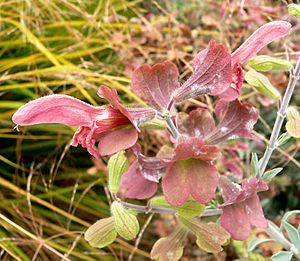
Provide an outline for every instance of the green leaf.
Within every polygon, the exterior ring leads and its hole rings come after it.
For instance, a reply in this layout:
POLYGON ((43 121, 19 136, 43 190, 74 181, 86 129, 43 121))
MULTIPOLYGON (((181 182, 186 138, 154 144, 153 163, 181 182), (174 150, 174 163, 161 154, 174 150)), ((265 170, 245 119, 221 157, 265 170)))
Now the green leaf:
POLYGON ((290 261, 292 259, 293 253, 289 251, 282 251, 272 256, 271 259, 273 261, 290 261))
POLYGON ((222 245, 224 245, 228 242, 230 238, 230 234, 223 228, 219 225, 215 223, 205 223, 196 218, 191 218, 189 219, 181 217, 180 218, 181 223, 185 226, 196 236, 197 240, 196 242, 199 247, 205 251, 211 253, 217 253, 223 250, 222 245))
POLYGON ((282 59, 277 58, 265 55, 262 55, 251 58, 248 62, 248 65, 255 70, 258 71, 264 72, 272 70, 289 70, 292 66, 292 65, 289 61, 282 59))
POLYGON ((251 174, 254 178, 255 177, 259 174, 259 170, 258 157, 256 153, 252 152, 251 157, 251 162, 250 166, 251 170, 251 174))
POLYGON ((251 252, 259 245, 266 242, 275 241, 272 239, 266 239, 254 238, 256 239, 252 240, 248 246, 248 252, 251 252))
POLYGON ((114 193, 116 193, 118 191, 121 178, 122 175, 127 171, 128 167, 128 162, 124 151, 122 151, 117 153, 110 158, 108 162, 109 182, 109 190, 114 193))
POLYGON ((289 14, 294 16, 299 19, 300 19, 300 6, 296 4, 289 4, 288 7, 288 12, 289 14))
POLYGON ((139 223, 135 215, 132 214, 127 211, 119 202, 115 201, 111 204, 111 210, 115 223, 115 228, 118 234, 122 237, 127 240, 131 240, 135 238, 139 232, 139 223))
POLYGON ((200 216, 201 214, 205 209, 205 205, 203 205, 195 201, 191 200, 186 201, 182 206, 177 207, 173 207, 169 205, 169 204, 164 197, 165 196, 156 196, 158 197, 153 197, 149 202, 151 207, 152 206, 159 206, 163 207, 170 208, 174 209, 178 214, 179 215, 187 218, 192 217, 200 216))
POLYGON ((263 174, 262 179, 263 180, 266 182, 270 182, 274 176, 275 177, 278 174, 284 169, 282 168, 274 168, 274 169, 267 171, 263 174))
POLYGON ((102 248, 110 244, 116 239, 117 233, 115 229, 115 225, 113 217, 108 217, 110 218, 105 218, 98 221, 88 228, 84 235, 85 240, 88 241, 91 246, 94 247, 102 248))
POLYGON ((277 140, 277 143, 278 147, 279 147, 283 145, 289 141, 291 137, 286 131, 285 133, 281 134, 277 140))
POLYGON ((300 115, 297 109, 293 107, 289 107, 287 111, 287 118, 288 120, 286 124, 286 129, 289 135, 297 139, 299 139, 300 137, 300 115))
POLYGON ((296 215, 300 214, 300 210, 292 210, 294 211, 289 211, 285 213, 282 219, 282 221, 284 221, 288 222, 289 219, 295 215, 296 215))
POLYGON ((286 221, 282 221, 282 225, 286 231, 290 240, 294 246, 298 249, 300 249, 300 236, 298 230, 293 226, 287 222, 286 221))
POLYGON ((279 100, 281 97, 280 93, 279 92, 271 83, 267 77, 260 73, 259 73, 252 69, 251 69, 246 73, 245 78, 245 79, 249 85, 253 86, 258 92, 262 94, 275 100, 279 100))

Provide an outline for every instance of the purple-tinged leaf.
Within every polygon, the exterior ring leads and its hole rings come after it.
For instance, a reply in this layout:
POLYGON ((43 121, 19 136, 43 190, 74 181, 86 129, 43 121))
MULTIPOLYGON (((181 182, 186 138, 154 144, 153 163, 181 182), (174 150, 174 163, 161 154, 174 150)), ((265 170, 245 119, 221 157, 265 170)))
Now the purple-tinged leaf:
POLYGON ((158 259, 161 261, 176 261, 180 259, 183 253, 183 241, 187 235, 187 230, 183 227, 178 226, 168 237, 160 238, 154 245, 151 251, 151 258, 154 259, 158 259))
POLYGON ((132 90, 138 95, 143 98, 153 107, 158 110, 168 109, 172 101, 172 97, 171 96, 174 90, 176 90, 179 86, 179 80, 178 82, 179 73, 176 65, 169 61, 166 61, 162 63, 158 63, 153 66, 146 64, 139 67, 133 72, 132 79, 132 90))
POLYGON ((178 206, 182 205, 187 201, 190 196, 197 201, 202 204, 207 204, 214 196, 215 191, 218 183, 219 178, 217 170, 212 163, 205 161, 197 159, 191 159, 183 161, 177 161, 169 166, 166 173, 162 179, 162 186, 164 195, 167 201, 173 206, 178 206))
POLYGON ((124 150, 125 150, 131 147, 137 142, 138 136, 137 130, 133 128, 121 128, 116 130, 115 130, 108 132, 107 132, 102 135, 98 145, 98 150, 100 155, 106 156, 107 155, 111 155, 119 151, 124 150))
POLYGON ((125 191, 124 195, 128 198, 142 199, 149 198, 153 196, 157 190, 157 183, 152 181, 150 181, 144 178, 139 167, 138 160, 135 160, 130 166, 127 172, 123 174, 121 181, 121 189, 125 191))
POLYGON ((197 55, 192 62, 193 68, 193 73, 181 87, 176 90, 173 95, 175 102, 181 102, 190 98, 205 94, 218 95, 224 92, 229 86, 232 80, 231 61, 231 56, 222 44, 218 44, 214 41, 210 41, 208 47, 197 54, 197 55))
POLYGON ((255 56, 263 47, 275 40, 281 37, 286 36, 291 28, 291 23, 284 21, 274 21, 266 24, 257 29, 240 47, 233 52, 232 57, 232 64, 238 63, 243 64, 248 61, 251 57, 255 56))
POLYGON ((229 139, 238 138, 255 138, 251 133, 252 129, 258 118, 258 113, 256 109, 249 103, 241 103, 237 100, 229 103, 221 100, 216 106, 216 112, 218 119, 219 117, 220 122, 216 129, 208 135, 205 139, 206 143, 213 145, 229 139))
POLYGON ((99 117, 102 117, 110 114, 110 110, 105 106, 101 107, 95 107, 88 104, 70 96, 64 95, 60 95, 56 94, 39 98, 35 100, 29 102, 19 108, 15 113, 12 118, 13 122, 18 125, 24 126, 29 125, 44 123, 59 123, 68 125, 73 126, 88 126, 99 117))

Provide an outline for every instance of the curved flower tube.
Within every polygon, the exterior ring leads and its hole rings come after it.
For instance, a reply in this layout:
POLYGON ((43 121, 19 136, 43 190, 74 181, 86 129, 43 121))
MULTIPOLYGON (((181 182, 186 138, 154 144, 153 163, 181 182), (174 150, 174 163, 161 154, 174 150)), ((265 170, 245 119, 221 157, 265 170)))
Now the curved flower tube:
POLYGON ((138 123, 151 119, 155 116, 155 111, 151 109, 137 108, 133 109, 129 109, 120 104, 117 92, 107 87, 103 86, 98 89, 98 95, 109 101, 111 105, 99 106, 100 107, 93 106, 67 95, 62 95, 56 94, 43 97, 30 102, 20 107, 13 116, 12 119, 15 124, 22 126, 45 123, 59 123, 71 126, 75 126, 79 127, 75 133, 71 143, 72 146, 76 146, 79 144, 86 148, 91 155, 98 159, 100 155, 110 155, 122 150, 130 148, 136 143, 138 136, 138 123), (98 148, 95 148, 96 141, 99 141, 98 148))

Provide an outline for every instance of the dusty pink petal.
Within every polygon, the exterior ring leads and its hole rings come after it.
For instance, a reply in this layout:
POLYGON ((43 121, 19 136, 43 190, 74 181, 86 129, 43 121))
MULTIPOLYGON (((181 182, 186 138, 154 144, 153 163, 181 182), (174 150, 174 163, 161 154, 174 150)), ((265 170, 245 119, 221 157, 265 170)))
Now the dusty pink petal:
POLYGON ((121 189, 125 191, 124 195, 128 198, 143 199, 149 198, 153 196, 157 190, 157 183, 148 180, 143 177, 139 168, 138 164, 138 160, 135 160, 130 166, 127 172, 123 174, 121 181, 121 189))
POLYGON ((244 72, 240 65, 241 64, 235 64, 233 65, 232 70, 232 82, 230 87, 221 94, 219 96, 222 100, 227 101, 232 101, 238 98, 240 95, 241 88, 244 81, 244 72))
POLYGON ((224 166, 234 177, 238 179, 242 179, 243 175, 241 168, 236 162, 232 161, 232 159, 223 159, 222 162, 224 166))
POLYGON ((176 65, 169 61, 166 61, 162 63, 158 63, 151 67, 150 65, 146 64, 139 67, 133 72, 132 79, 132 90, 138 95, 145 100, 152 106, 158 110, 164 109, 162 108, 168 109, 171 103, 172 99, 171 94, 172 96, 173 91, 179 87, 179 80, 178 82, 179 73, 176 65))
POLYGON ((266 24, 257 29, 240 47, 233 52, 232 57, 232 64, 238 63, 243 64, 248 61, 251 57, 255 56, 262 48, 271 42, 275 40, 288 34, 288 33, 291 28, 291 23, 284 21, 274 21, 266 24))
POLYGON ((106 110, 105 107, 95 107, 88 104, 70 96, 64 95, 60 95, 56 94, 47 96, 31 101, 20 107, 12 117, 13 122, 18 125, 28 125, 44 123, 59 123, 68 125, 73 126, 88 126, 101 115, 106 114, 106 110))
POLYGON ((98 145, 98 150, 100 155, 104 156, 113 154, 119 151, 127 149, 133 146, 136 142, 138 138, 138 134, 135 128, 121 128, 116 130, 115 130, 105 133, 101 138, 98 145))
POLYGON ((145 122, 149 121, 156 117, 156 115, 157 111, 151 108, 128 108, 128 113, 129 111, 132 121, 132 122, 134 125, 138 125, 145 122))
POLYGON ((144 178, 150 181, 158 182, 165 171, 165 167, 160 160, 156 157, 147 157, 140 153, 138 156, 139 168, 141 173, 144 178))
POLYGON ((264 216, 262 208, 259 197, 255 194, 254 193, 251 197, 246 200, 245 199, 246 211, 249 216, 249 219, 252 226, 254 226, 258 228, 267 228, 268 226, 268 224, 266 219, 264 216))
POLYGON ((104 86, 99 87, 99 88, 97 93, 99 97, 101 97, 105 99, 110 103, 112 107, 118 110, 125 116, 129 119, 129 121, 133 123, 133 125, 135 125, 131 116, 127 108, 120 103, 120 99, 115 89, 109 89, 111 88, 104 86))
POLYGON ((245 210, 245 206, 244 202, 240 202, 242 203, 239 203, 222 207, 223 212, 220 218, 220 222, 221 226, 227 230, 231 235, 232 239, 237 240, 242 240, 240 241, 246 240, 249 236, 251 227, 249 217, 246 212, 245 210))
POLYGON ((181 114, 180 120, 178 124, 178 128, 180 133, 187 136, 191 137, 195 137, 202 138, 207 135, 215 129, 215 123, 213 118, 210 113, 206 110, 202 109, 198 109, 191 111, 188 115, 186 114, 181 114))
POLYGON ((174 92, 174 99, 178 102, 184 101, 186 99, 198 96, 203 94, 218 95, 224 92, 229 86, 232 80, 231 61, 231 56, 222 44, 218 44, 212 40, 209 44, 207 48, 198 53, 192 62, 194 70, 192 74, 187 80, 179 89, 174 92))
POLYGON ((88 152, 93 156, 98 159, 100 156, 99 152, 98 151, 95 147, 96 140, 93 136, 96 128, 95 128, 94 124, 92 127, 79 127, 76 132, 75 132, 72 140, 71 145, 77 147, 80 143, 82 147, 87 148, 88 152))
POLYGON ((254 178, 253 178, 249 180, 243 180, 242 183, 242 191, 236 200, 239 201, 241 201, 251 197, 253 195, 257 193, 257 192, 264 191, 268 190, 268 186, 267 183, 260 179, 254 178))
POLYGON ((190 196, 197 201, 202 204, 207 204, 214 196, 215 192, 218 182, 219 178, 217 170, 211 163, 206 161, 195 159, 192 159, 184 161, 178 161, 174 163, 168 168, 166 173, 162 179, 162 186, 164 195, 166 199, 170 204, 174 206, 178 206, 183 205, 187 201, 190 196))
POLYGON ((242 193, 242 189, 240 185, 236 183, 231 182, 227 176, 222 175, 220 178, 219 185, 219 189, 220 187, 221 191, 224 201, 224 205, 228 203, 230 204, 235 202, 237 201, 237 197, 242 193))
POLYGON ((219 150, 216 146, 206 145, 203 140, 197 137, 193 137, 191 138, 185 138, 178 143, 174 151, 175 153, 174 160, 185 160, 191 158, 197 158, 205 160, 211 160, 219 156, 220 155, 220 151, 219 150))
POLYGON ((259 116, 257 110, 249 103, 245 103, 241 104, 238 100, 228 103, 221 100, 216 106, 216 113, 220 121, 220 122, 216 129, 208 135, 205 139, 207 144, 216 144, 229 139, 238 138, 253 138, 251 131, 259 116))

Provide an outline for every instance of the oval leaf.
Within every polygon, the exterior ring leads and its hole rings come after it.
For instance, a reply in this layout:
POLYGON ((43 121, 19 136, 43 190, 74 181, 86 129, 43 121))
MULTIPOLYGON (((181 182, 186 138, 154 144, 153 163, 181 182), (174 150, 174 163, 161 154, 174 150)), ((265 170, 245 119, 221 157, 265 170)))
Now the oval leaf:
POLYGON ((108 217, 110 218, 105 218, 98 221, 88 228, 84 235, 85 240, 88 241, 91 246, 94 247, 102 248, 110 244, 116 239, 117 233, 115 229, 115 225, 113 217, 108 217))
POLYGON ((135 215, 131 214, 118 202, 114 201, 111 206, 111 211, 114 218, 115 224, 115 228, 119 235, 125 239, 127 240, 131 240, 135 238, 139 232, 139 224, 137 219, 135 215))
POLYGON ((128 168, 128 162, 124 151, 121 151, 111 157, 108 162, 109 182, 109 190, 114 193, 116 193, 118 191, 120 183, 121 177, 127 170, 128 168))

